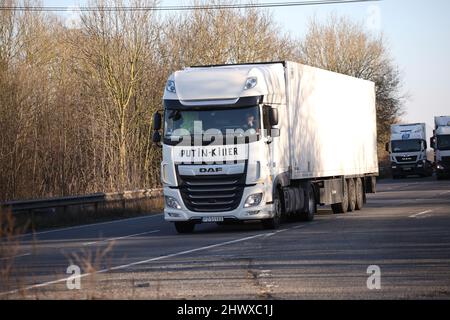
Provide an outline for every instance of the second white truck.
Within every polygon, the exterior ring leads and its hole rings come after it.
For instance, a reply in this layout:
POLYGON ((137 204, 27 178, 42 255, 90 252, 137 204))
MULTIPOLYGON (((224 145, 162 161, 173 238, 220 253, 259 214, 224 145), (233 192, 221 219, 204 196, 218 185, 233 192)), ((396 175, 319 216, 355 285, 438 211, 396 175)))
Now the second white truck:
POLYGON ((276 228, 284 217, 313 220, 317 205, 331 205, 334 212, 339 213, 361 209, 366 201, 366 192, 375 192, 376 177, 378 173, 375 96, 374 83, 292 62, 271 62, 243 64, 191 67, 173 73, 168 79, 163 98, 164 110, 155 114, 153 141, 162 145, 161 177, 164 189, 165 203, 164 215, 166 220, 174 223, 179 233, 192 232, 196 224, 237 222, 260 220, 265 228, 276 228))
POLYGON ((386 151, 390 152, 391 169, 392 177, 396 179, 410 175, 431 176, 433 171, 432 164, 427 158, 427 148, 426 127, 425 123, 414 123, 412 124, 393 124, 391 127, 391 135, 390 142, 386 144, 386 151))

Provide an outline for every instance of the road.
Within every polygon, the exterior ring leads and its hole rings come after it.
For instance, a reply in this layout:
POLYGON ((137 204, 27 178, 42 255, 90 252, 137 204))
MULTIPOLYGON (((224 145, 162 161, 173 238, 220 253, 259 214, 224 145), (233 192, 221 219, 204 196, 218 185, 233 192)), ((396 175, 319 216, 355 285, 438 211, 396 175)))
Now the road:
POLYGON ((362 211, 334 216, 328 206, 320 210, 312 223, 297 222, 283 224, 278 231, 263 230, 259 224, 231 226, 201 225, 194 234, 178 235, 171 224, 164 222, 162 214, 97 224, 54 230, 20 237, 20 249, 15 254, 15 265, 9 285, 2 284, 0 299, 21 298, 80 299, 95 298, 142 299, 384 299, 450 299, 450 181, 437 181, 433 178, 421 179, 384 180, 378 184, 378 193, 368 196, 368 203, 362 211), (80 280, 81 290, 68 290, 66 269, 71 262, 79 265, 83 274, 80 280), (380 268, 380 289, 367 289, 368 267, 374 265, 380 268))

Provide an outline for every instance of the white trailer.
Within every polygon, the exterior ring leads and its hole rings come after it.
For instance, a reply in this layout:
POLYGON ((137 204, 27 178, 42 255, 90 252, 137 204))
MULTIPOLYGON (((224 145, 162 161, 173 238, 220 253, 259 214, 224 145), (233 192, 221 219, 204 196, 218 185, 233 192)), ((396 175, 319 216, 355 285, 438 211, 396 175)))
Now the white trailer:
POLYGON ((435 118, 435 128, 433 137, 431 139, 431 145, 434 149, 435 153, 435 163, 436 173, 437 179, 442 179, 450 176, 450 116, 440 116, 435 118))
POLYGON ((165 197, 165 220, 174 222, 178 232, 192 232, 196 223, 209 222, 223 223, 250 220, 261 220, 266 228, 276 228, 283 216, 292 216, 311 221, 318 205, 331 205, 335 214, 361 209, 366 200, 365 192, 375 192, 375 178, 378 174, 375 95, 374 83, 293 62, 263 63, 191 67, 173 73, 168 80, 164 96, 164 132, 161 138, 162 118, 160 112, 154 115, 154 143, 162 142, 163 154, 161 174, 165 197))

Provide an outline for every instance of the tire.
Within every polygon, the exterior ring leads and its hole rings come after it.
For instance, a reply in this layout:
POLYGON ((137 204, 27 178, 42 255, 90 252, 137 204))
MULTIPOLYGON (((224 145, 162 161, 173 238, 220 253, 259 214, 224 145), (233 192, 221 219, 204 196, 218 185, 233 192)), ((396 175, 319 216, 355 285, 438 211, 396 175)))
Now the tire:
POLYGON ((305 197, 304 206, 300 215, 300 220, 303 221, 312 221, 314 220, 314 216, 317 211, 317 205, 313 186, 312 185, 308 183, 307 188, 305 191, 305 197))
POLYGON ((175 222, 175 227, 178 233, 182 234, 191 233, 193 232, 195 227, 195 223, 188 221, 186 222, 175 222))
POLYGON ((348 208, 348 188, 347 183, 344 179, 343 187, 344 191, 343 189, 342 202, 340 203, 332 204, 331 206, 334 214, 339 214, 346 213, 348 208))
POLYGON ((282 210, 282 206, 281 202, 280 191, 277 191, 275 194, 273 199, 274 207, 275 214, 273 218, 266 219, 262 220, 262 224, 264 229, 272 230, 278 228, 281 222, 282 210))
POLYGON ((348 208, 348 212, 352 212, 355 211, 356 205, 356 191, 355 180, 352 178, 351 178, 347 180, 348 186, 348 193, 349 199, 348 208))
POLYGON ((356 210, 360 210, 363 208, 364 204, 364 191, 362 182, 361 178, 356 178, 356 200, 356 204, 355 208, 356 210))

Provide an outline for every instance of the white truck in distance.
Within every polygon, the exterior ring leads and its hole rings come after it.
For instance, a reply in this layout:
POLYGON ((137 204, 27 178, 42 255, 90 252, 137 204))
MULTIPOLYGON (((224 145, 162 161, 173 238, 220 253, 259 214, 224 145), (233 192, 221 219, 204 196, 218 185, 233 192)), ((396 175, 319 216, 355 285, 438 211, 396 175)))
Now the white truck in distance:
POLYGON ((164 115, 155 112, 153 123, 153 141, 162 145, 161 177, 164 190, 165 202, 164 216, 167 221, 174 222, 178 233, 192 232, 196 224, 260 221, 266 229, 275 229, 283 218, 290 217, 309 221, 313 219, 318 205, 332 205, 333 212, 340 213, 361 209, 366 201, 365 192, 375 192, 376 177, 378 173, 375 96, 374 83, 292 62, 271 62, 244 64, 191 67, 173 73, 168 80, 163 97, 164 115))
POLYGON ((436 173, 437 179, 442 179, 450 176, 450 116, 441 116, 439 117, 435 117, 435 126, 434 135, 431 139, 431 145, 435 152, 435 163, 436 173))
POLYGON ((419 175, 423 177, 432 175, 432 163, 427 160, 427 143, 425 123, 415 123, 413 124, 395 124, 391 125, 391 134, 390 143, 386 144, 386 151, 390 152, 391 169, 392 177, 396 179, 410 175, 419 175))

